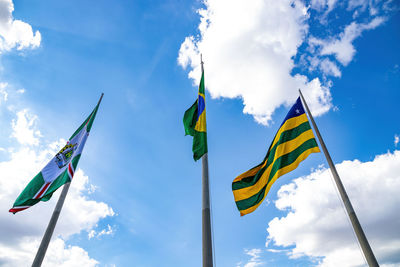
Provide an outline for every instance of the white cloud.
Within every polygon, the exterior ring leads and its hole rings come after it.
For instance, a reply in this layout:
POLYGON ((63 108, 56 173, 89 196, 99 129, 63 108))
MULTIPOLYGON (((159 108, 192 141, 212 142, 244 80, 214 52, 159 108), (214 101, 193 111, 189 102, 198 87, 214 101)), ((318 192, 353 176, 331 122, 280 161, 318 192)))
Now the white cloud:
POLYGON ((327 23, 327 20, 326 19, 328 15, 336 6, 338 1, 336 0, 312 0, 310 4, 310 6, 311 8, 323 13, 321 16, 320 21, 325 24, 327 23))
POLYGON ((368 5, 370 1, 371 0, 350 0, 348 1, 348 5, 347 9, 350 10, 352 10, 357 8, 361 8, 362 11, 364 11, 368 5))
POLYGON ((8 93, 6 89, 6 88, 8 85, 8 83, 2 82, 0 84, 0 93, 3 97, 2 101, 3 100, 5 102, 7 102, 8 98, 8 93))
MULTIPOLYGON (((333 107, 330 90, 332 83, 326 76, 341 77, 341 71, 334 58, 345 67, 351 62, 356 52, 353 42, 365 31, 374 29, 385 22, 386 18, 380 14, 386 13, 384 6, 391 1, 382 2, 350 0, 347 10, 356 17, 363 12, 360 7, 369 7, 370 13, 369 22, 361 23, 354 21, 347 25, 338 25, 339 30, 344 26, 344 31, 336 35, 321 38, 310 32, 311 24, 315 22, 315 18, 310 19, 311 14, 319 20, 318 35, 323 28, 326 33, 337 30, 327 23, 328 14, 336 8, 344 5, 336 0, 311 0, 306 7, 304 0, 284 0, 280 1, 266 0, 243 1, 237 0, 203 0, 205 8, 197 11, 200 16, 199 34, 186 37, 179 50, 178 63, 184 68, 190 67, 189 77, 198 85, 200 77, 200 53, 205 61, 205 85, 212 98, 240 98, 244 105, 243 113, 252 115, 257 122, 267 125, 271 122, 274 111, 283 105, 290 106, 298 95, 297 89, 301 88, 315 117, 328 111, 333 107), (311 74, 318 69, 323 73, 322 81, 311 74), (309 74, 296 73, 298 67, 305 67, 309 74)), ((329 20, 338 20, 337 16, 329 20)))
POLYGON ((394 137, 394 144, 396 148, 400 140, 400 136, 396 134, 394 137))
POLYGON ((241 98, 244 104, 244 113, 252 114, 258 123, 268 124, 275 109, 283 105, 291 105, 298 96, 298 91, 300 87, 306 96, 314 114, 319 115, 329 110, 331 106, 331 100, 329 87, 322 84, 317 77, 310 81, 306 76, 292 73, 295 64, 293 59, 296 55, 299 47, 304 41, 308 32, 307 20, 309 15, 305 6, 301 1, 284 0, 280 1, 268 0, 243 1, 237 0, 204 0, 206 8, 199 11, 201 21, 199 26, 200 36, 196 37, 192 36, 187 37, 181 46, 178 59, 179 64, 185 68, 190 65, 189 77, 198 83, 200 78, 200 53, 202 53, 205 64, 205 84, 212 97, 241 98))
MULTIPOLYGON (((65 144, 65 140, 59 140, 39 149, 38 146, 29 146, 39 142, 34 133, 38 132, 33 121, 38 118, 25 110, 17 113, 18 120, 13 122, 13 135, 19 140, 20 145, 9 151, 9 159, 0 162, 0 172, 3 176, 0 180, 0 210, 5 211, 0 214, 0 265, 11 266, 21 266, 21 262, 27 263, 32 261, 40 240, 48 223, 61 190, 57 190, 50 201, 39 203, 30 208, 15 215, 7 212, 23 189, 28 183, 47 163, 61 147, 65 144), (21 136, 20 132, 26 133, 26 127, 31 134, 21 136), (30 139, 25 137, 30 135, 30 139)), ((89 257, 86 251, 79 247, 66 245, 65 241, 72 235, 85 231, 90 232, 102 218, 114 216, 113 209, 106 204, 88 198, 89 193, 92 189, 89 179, 79 167, 76 172, 53 235, 53 239, 45 258, 46 266, 94 266, 98 263, 89 257)))
POLYGON ((242 262, 238 263, 236 267, 242 267, 240 266, 247 267, 253 267, 265 265, 263 264, 265 263, 261 261, 260 256, 263 250, 255 248, 253 249, 245 249, 245 254, 251 257, 248 262, 243 265, 243 263, 242 262))
POLYGON ((336 58, 342 65, 347 66, 351 61, 355 55, 356 51, 353 45, 353 41, 362 34, 363 31, 368 30, 374 29, 380 25, 385 21, 385 17, 377 17, 373 19, 373 20, 366 24, 361 24, 354 22, 346 26, 343 32, 339 34, 338 38, 330 38, 326 40, 322 40, 317 38, 310 38, 309 42, 311 46, 321 46, 320 52, 319 50, 320 55, 334 55, 336 58))
POLYGON ((27 109, 17 112, 17 120, 13 119, 11 124, 13 131, 11 137, 16 138, 19 143, 23 145, 39 145, 39 137, 41 137, 41 132, 35 129, 36 122, 38 118, 34 115, 30 114, 27 109))
MULTIPOLYGON (((88 253, 83 249, 77 246, 69 246, 65 244, 65 241, 60 238, 56 238, 50 242, 46 255, 43 261, 43 266, 58 267, 76 267, 74 266, 91 267, 98 266, 99 262, 89 257, 88 253)), ((0 243, 0 265, 4 267, 25 266, 29 265, 32 261, 39 245, 39 240, 27 238, 23 238, 20 245, 17 250, 13 247, 4 246, 0 243)))
POLYGON ((12 0, 0 0, 0 53, 4 51, 8 51, 16 47, 18 51, 27 48, 36 48, 40 46, 41 40, 41 35, 39 31, 33 32, 32 27, 28 24, 20 20, 15 20, 12 15, 12 13, 14 10, 14 6, 12 0))
POLYGON ((372 16, 376 16, 382 10, 387 11, 391 11, 391 4, 395 1, 391 0, 348 0, 347 10, 352 11, 350 10, 355 10, 355 13, 357 13, 357 16, 362 13, 366 11, 368 7, 369 15, 372 16))
POLYGON ((333 62, 326 58, 325 59, 321 61, 319 67, 322 72, 326 75, 330 75, 336 77, 341 77, 341 72, 337 65, 333 62))
POLYGON ((95 237, 99 238, 104 235, 110 235, 114 234, 115 230, 109 225, 108 224, 106 229, 102 229, 100 232, 96 232, 93 228, 88 234, 88 238, 91 239, 95 237))
MULTIPOLYGON (((278 192, 277 208, 287 212, 286 217, 275 218, 269 222, 267 230, 269 235, 267 245, 272 244, 290 249, 289 256, 295 258, 302 256, 308 256, 314 259, 320 259, 320 266, 362 266, 364 262, 349 222, 332 181, 330 170, 322 168, 312 172, 310 175, 296 179, 291 183, 282 187, 278 192)), ((361 223, 379 262, 383 264, 400 264, 400 233, 398 229, 400 215, 397 211, 400 204, 400 196, 398 192, 400 188, 400 150, 394 152, 376 156, 374 160, 369 162, 351 161, 345 161, 336 165, 343 182, 361 223)))
POLYGON ((291 252, 287 249, 272 249, 270 248, 265 250, 269 251, 268 252, 276 253, 291 252))
POLYGON ((97 232, 93 229, 89 231, 88 234, 88 239, 93 239, 91 238, 95 237, 96 233, 97 232))

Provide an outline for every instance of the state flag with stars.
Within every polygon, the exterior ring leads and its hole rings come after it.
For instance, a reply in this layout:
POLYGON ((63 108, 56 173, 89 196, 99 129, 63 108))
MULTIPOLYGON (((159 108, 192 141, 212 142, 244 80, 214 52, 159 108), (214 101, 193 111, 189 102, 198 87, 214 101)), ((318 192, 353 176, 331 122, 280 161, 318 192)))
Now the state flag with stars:
POLYGON ((296 102, 290 110, 280 127, 272 142, 264 159, 263 162, 235 178, 232 184, 232 188, 234 197, 237 207, 240 212, 241 216, 253 212, 262 202, 266 196, 274 182, 281 176, 297 168, 301 161, 305 160, 310 154, 320 152, 318 146, 301 102, 299 97, 296 102))

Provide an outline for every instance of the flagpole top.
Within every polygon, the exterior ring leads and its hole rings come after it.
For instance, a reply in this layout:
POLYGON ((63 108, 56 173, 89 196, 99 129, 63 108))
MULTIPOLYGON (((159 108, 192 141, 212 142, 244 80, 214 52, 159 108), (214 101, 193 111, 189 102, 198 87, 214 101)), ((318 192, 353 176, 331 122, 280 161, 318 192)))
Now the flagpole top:
POLYGON ((102 93, 99 100, 97 105, 101 105, 100 104, 104 95, 104 93, 102 93))
POLYGON ((204 69, 203 65, 204 63, 202 59, 202 54, 200 54, 200 55, 201 69, 203 73, 204 69))
POLYGON ((305 101, 304 97, 300 88, 298 89, 300 97, 303 102, 305 102, 305 101))

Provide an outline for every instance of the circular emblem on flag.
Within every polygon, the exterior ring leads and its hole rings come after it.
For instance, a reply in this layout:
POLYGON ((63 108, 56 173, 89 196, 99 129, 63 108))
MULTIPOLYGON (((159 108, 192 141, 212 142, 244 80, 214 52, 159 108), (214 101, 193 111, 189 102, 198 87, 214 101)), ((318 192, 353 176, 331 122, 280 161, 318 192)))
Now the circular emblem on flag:
POLYGON ((56 154, 55 159, 55 161, 57 165, 60 169, 67 165, 70 161, 72 158, 72 156, 77 147, 77 144, 68 144, 68 143, 56 154))

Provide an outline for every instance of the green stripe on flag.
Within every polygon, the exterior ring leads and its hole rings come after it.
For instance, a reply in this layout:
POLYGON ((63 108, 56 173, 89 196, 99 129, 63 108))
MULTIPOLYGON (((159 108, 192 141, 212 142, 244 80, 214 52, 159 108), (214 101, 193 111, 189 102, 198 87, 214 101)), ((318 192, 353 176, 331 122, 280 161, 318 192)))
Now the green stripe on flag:
POLYGON ((70 182, 70 178, 68 174, 68 166, 67 169, 55 179, 48 189, 43 198, 46 198, 42 201, 46 201, 51 198, 52 193, 57 190, 57 189, 63 185, 68 182, 70 182), (48 197, 48 199, 47 198, 48 197))
POLYGON ((76 156, 71 160, 73 161, 71 161, 74 171, 75 172, 79 161, 81 156, 81 154, 80 154, 76 156))
MULTIPOLYGON (((278 146, 286 142, 293 140, 299 136, 304 132, 311 129, 309 122, 305 122, 292 129, 282 132, 278 142, 274 146, 273 148, 268 151, 266 159, 267 163, 256 175, 247 177, 243 179, 232 184, 232 189, 235 190, 251 186, 258 182, 258 181, 264 172, 270 165, 274 159, 276 150, 278 146)), ((266 161, 264 160, 262 164, 266 161)))
POLYGON ((196 161, 200 159, 206 152, 207 154, 207 133, 205 132, 197 132, 196 130, 193 140, 193 148, 192 146, 193 153, 193 157, 195 160, 196 161))
POLYGON ((244 210, 249 208, 259 203, 263 199, 265 190, 268 185, 278 170, 291 164, 296 161, 297 158, 306 151, 313 148, 318 146, 315 139, 310 139, 304 143, 292 152, 284 155, 279 158, 275 161, 270 174, 269 173, 268 181, 262 188, 259 192, 252 196, 246 199, 238 201, 236 203, 239 210, 244 210))
POLYGON ((35 176, 29 183, 25 189, 23 191, 18 197, 13 205, 14 207, 21 206, 33 205, 34 204, 29 204, 27 203, 32 203, 36 204, 39 200, 33 200, 32 198, 40 189, 45 183, 41 172, 35 176))

